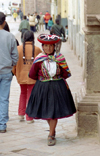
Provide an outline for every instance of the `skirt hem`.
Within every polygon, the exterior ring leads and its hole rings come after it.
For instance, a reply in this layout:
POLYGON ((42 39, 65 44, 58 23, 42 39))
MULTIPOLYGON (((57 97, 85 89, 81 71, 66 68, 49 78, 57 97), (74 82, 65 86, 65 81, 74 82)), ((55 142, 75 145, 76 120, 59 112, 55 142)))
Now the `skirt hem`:
POLYGON ((73 116, 76 112, 71 115, 68 115, 63 117, 55 118, 41 118, 29 116, 32 117, 34 119, 39 119, 46 120, 57 119, 61 119, 73 116))

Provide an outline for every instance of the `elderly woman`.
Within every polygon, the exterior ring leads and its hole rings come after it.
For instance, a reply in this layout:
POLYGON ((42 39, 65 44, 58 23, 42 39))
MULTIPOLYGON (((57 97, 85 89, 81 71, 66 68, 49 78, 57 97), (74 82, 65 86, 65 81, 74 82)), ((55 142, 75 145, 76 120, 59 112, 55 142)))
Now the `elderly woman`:
POLYGON ((76 110, 74 102, 69 88, 65 79, 66 79, 71 76, 68 66, 63 55, 59 53, 56 54, 55 49, 55 43, 59 42, 59 37, 55 35, 45 35, 43 34, 38 37, 38 41, 42 43, 42 46, 43 52, 38 55, 35 59, 29 73, 29 77, 33 79, 37 80, 35 85, 31 93, 31 94, 26 111, 27 115, 36 119, 43 119, 47 120, 50 128, 50 130, 48 138, 48 145, 51 146, 55 145, 56 141, 55 136, 55 131, 58 119, 59 119, 71 116, 76 112, 76 110))

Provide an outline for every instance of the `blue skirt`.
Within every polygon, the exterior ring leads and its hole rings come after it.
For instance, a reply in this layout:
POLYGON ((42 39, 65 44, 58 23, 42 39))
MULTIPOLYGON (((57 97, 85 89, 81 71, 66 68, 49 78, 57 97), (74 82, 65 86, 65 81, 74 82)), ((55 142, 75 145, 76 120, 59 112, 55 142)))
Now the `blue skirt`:
POLYGON ((68 89, 63 79, 59 80, 53 80, 45 82, 42 82, 38 80, 37 81, 31 93, 26 110, 26 115, 27 113, 29 117, 33 117, 35 119, 57 119, 72 116, 76 111, 75 105, 74 102, 72 95, 70 91, 70 89, 68 89))

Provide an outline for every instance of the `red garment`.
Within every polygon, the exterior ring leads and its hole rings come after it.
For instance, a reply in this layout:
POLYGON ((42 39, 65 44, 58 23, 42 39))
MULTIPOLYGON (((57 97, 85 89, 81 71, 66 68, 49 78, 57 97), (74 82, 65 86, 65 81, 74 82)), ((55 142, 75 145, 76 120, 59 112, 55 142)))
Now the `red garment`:
MULTIPOLYGON (((38 63, 33 63, 33 64, 29 73, 29 77, 35 80, 41 80, 41 76, 42 77, 46 79, 48 79, 48 75, 49 76, 47 72, 46 74, 44 67, 43 69, 43 64, 42 63, 44 62, 36 62, 38 63)), ((59 77, 59 76, 65 79, 69 77, 68 75, 69 73, 64 69, 58 65, 59 67, 58 73, 56 73, 56 76, 59 77)))
MULTIPOLYGON (((19 115, 20 115, 24 116, 25 114, 27 104, 32 90, 35 84, 30 85, 26 84, 20 84, 21 91, 19 103, 18 114, 19 115)), ((29 120, 33 120, 33 118, 29 117, 26 113, 26 120, 28 121, 29 120)))
POLYGON ((49 23, 48 22, 51 16, 47 11, 44 17, 45 23, 49 23))

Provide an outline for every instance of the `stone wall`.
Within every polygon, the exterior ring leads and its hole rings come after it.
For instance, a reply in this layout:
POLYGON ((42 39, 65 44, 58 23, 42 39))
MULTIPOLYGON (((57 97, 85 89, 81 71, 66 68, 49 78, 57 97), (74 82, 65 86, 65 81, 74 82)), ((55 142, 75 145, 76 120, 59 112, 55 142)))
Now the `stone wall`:
POLYGON ((84 63, 85 71, 85 83, 86 81, 85 87, 86 93, 84 97, 82 97, 82 101, 81 99, 77 104, 77 128, 78 135, 81 136, 87 135, 90 136, 90 134, 98 136, 99 140, 100 140, 100 97, 100 10, 99 8, 100 4, 100 0, 85 0, 84 9, 85 9, 84 13, 85 17, 85 27, 83 28, 85 35, 85 41, 84 39, 85 47, 85 65, 84 63))
POLYGON ((42 12, 44 15, 47 10, 50 14, 51 12, 51 4, 49 0, 37 0, 37 11, 38 13, 42 12))
MULTIPOLYGON (((33 12, 37 11, 37 13, 38 13, 42 12, 44 15, 47 10, 50 14, 51 12, 51 5, 50 0, 25 0, 25 13, 27 16, 28 13, 32 14, 33 12)), ((22 3, 21 7, 22 5, 22 11, 23 9, 23 0, 21 0, 21 5, 22 3)))

